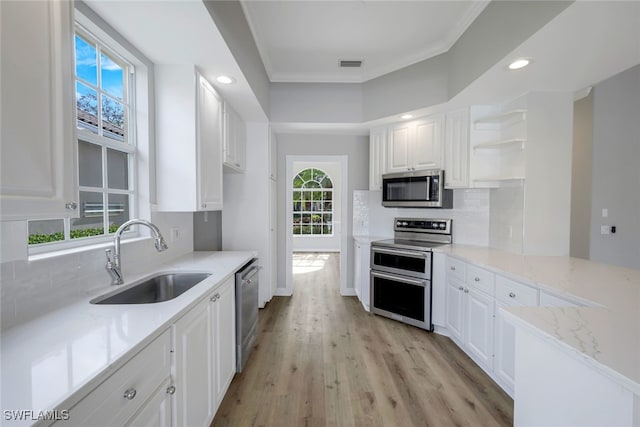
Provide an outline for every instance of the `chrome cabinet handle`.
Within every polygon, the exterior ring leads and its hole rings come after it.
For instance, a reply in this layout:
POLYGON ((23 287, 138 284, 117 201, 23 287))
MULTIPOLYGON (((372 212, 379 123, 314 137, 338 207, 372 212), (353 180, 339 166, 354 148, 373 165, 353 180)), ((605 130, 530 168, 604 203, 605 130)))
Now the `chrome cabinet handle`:
POLYGON ((210 299, 211 302, 215 302, 216 301, 220 298, 220 294, 218 293, 217 293, 213 295, 210 299))
POLYGON ((74 201, 73 201, 65 204, 65 208, 69 210, 76 210, 77 206, 77 203, 74 201))
POLYGON ((479 277, 475 277, 474 280, 475 282, 479 282, 480 280, 480 278, 479 277))
POLYGON ((458 289, 458 290, 463 291, 464 289, 461 285, 458 289))
POLYGON ((135 389, 131 388, 124 392, 124 396, 123 397, 129 400, 133 400, 135 398, 136 394, 137 393, 135 389))
POLYGON ((469 293, 469 291, 470 290, 466 289, 465 288, 464 293, 469 293))
POLYGON ((455 271, 456 270, 455 266, 451 266, 450 269, 450 270, 455 271))
POLYGON ((171 395, 175 394, 176 389, 174 385, 170 386, 166 389, 166 393, 171 395))
POLYGON ((510 292, 509 295, 510 298, 515 298, 516 296, 517 295, 513 292, 510 292))

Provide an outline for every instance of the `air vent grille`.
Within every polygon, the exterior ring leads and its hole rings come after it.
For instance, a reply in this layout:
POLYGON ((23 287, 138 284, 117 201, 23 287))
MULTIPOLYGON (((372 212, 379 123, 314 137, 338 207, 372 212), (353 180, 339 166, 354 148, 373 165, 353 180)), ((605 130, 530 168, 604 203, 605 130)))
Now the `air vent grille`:
POLYGON ((341 68, 358 68, 362 66, 362 60, 340 60, 339 63, 341 68))

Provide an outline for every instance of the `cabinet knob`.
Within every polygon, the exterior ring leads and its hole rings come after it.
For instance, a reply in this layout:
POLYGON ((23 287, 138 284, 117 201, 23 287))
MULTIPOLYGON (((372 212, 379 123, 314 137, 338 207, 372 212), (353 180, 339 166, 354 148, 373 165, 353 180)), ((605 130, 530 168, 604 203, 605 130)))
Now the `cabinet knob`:
POLYGON ((215 302, 217 298, 216 295, 214 295, 210 297, 210 301, 213 302, 215 302))
POLYGON ((175 394, 176 389, 174 385, 170 386, 166 389, 166 393, 171 395, 175 394))
POLYGON ((468 289, 464 289, 464 293, 469 293, 469 290, 468 289))
POLYGON ((203 208, 206 208, 207 204, 206 206, 206 203, 204 203, 200 206, 203 208))
POLYGON ((474 280, 475 282, 479 282, 480 280, 480 278, 479 277, 475 277, 474 280))
POLYGON ((69 210, 76 210, 77 208, 77 203, 73 201, 65 204, 65 208, 69 210))
POLYGON ((124 392, 124 396, 123 397, 129 400, 133 400, 135 398, 136 394, 137 393, 135 389, 131 388, 124 392))
POLYGON ((453 272, 454 271, 456 270, 455 266, 451 266, 450 268, 453 272))
POLYGON ((510 292, 509 295, 510 298, 515 298, 516 296, 517 295, 513 292, 510 292))
POLYGON ((458 289, 461 291, 465 290, 464 289, 461 285, 458 289))

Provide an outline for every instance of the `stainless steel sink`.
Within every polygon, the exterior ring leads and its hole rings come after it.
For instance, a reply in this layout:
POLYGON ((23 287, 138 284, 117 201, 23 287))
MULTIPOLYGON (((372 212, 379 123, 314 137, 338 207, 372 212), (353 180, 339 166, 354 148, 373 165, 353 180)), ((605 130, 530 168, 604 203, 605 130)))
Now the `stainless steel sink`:
POLYGON ((161 274, 150 278, 132 287, 112 295, 102 296, 89 301, 93 304, 146 304, 167 301, 175 298, 210 276, 208 273, 172 273, 168 274, 161 274))

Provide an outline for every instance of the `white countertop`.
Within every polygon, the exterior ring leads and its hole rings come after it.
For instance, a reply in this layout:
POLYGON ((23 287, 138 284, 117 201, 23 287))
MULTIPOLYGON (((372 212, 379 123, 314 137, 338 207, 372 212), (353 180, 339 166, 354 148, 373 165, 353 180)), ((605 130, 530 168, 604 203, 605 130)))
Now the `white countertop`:
POLYGON ((556 295, 582 301, 588 307, 508 307, 506 312, 515 324, 537 334, 552 343, 558 345, 640 396, 640 271, 568 257, 524 256, 483 247, 452 245, 435 249, 436 250, 519 281, 533 285, 556 295))
MULTIPOLYGON (((151 304, 105 305, 90 304, 89 300, 97 295, 57 310, 27 323, 4 331, 1 336, 2 410, 34 410, 69 409, 85 394, 104 380, 121 366, 132 356, 167 329, 175 321, 254 256, 254 252, 193 252, 164 265, 160 268, 143 275, 125 278, 127 284, 159 272, 172 271, 207 272, 212 275, 173 300, 151 304)), ((30 421, 10 425, 30 425, 30 421)), ((7 422, 2 414, 2 426, 7 422)))
POLYGON ((379 236, 359 235, 352 235, 353 239, 359 243, 364 244, 370 244, 370 243, 375 241, 389 239, 393 237, 387 237, 379 236))

